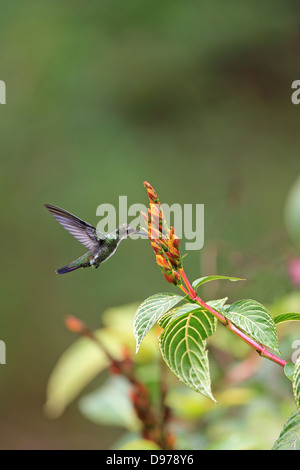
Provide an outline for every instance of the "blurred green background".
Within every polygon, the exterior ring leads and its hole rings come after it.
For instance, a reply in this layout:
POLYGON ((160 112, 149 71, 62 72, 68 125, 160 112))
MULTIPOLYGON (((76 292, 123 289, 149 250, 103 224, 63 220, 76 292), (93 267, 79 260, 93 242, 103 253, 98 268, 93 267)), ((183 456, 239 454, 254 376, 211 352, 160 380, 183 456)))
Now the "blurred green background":
MULTIPOLYGON (((97 224, 96 207, 103 202, 118 205, 118 195, 128 195, 128 204, 148 202, 142 181, 148 180, 156 189, 163 203, 201 203, 205 205, 205 242, 203 250, 189 253, 184 263, 191 279, 207 274, 221 274, 247 278, 245 283, 210 285, 203 291, 207 299, 229 294, 229 301, 250 297, 268 305, 282 305, 282 299, 293 294, 299 311, 298 286, 293 284, 288 274, 288 259, 299 255, 298 234, 288 233, 285 221, 285 209, 290 190, 300 173, 300 108, 291 103, 291 83, 300 77, 300 5, 290 0, 236 2, 232 1, 108 1, 70 2, 54 0, 44 2, 15 0, 2 3, 0 21, 0 79, 6 82, 8 103, 1 107, 0 147, 1 151, 1 295, 0 336, 7 346, 7 364, 0 367, 0 449, 109 448, 119 433, 118 429, 97 426, 82 416, 75 403, 57 420, 48 420, 43 411, 48 377, 61 353, 74 341, 74 336, 64 328, 64 316, 71 314, 81 318, 92 327, 100 326, 102 312, 109 307, 140 301, 153 293, 173 290, 164 281, 155 264, 151 248, 146 241, 127 241, 110 261, 98 270, 80 270, 65 276, 56 276, 54 271, 85 251, 45 210, 43 203, 57 204, 93 224, 97 224)), ((278 433, 289 414, 273 403, 275 419, 278 433)), ((272 390, 265 390, 263 373, 258 381, 267 402, 272 390)), ((288 341, 286 360, 291 352, 288 341)))

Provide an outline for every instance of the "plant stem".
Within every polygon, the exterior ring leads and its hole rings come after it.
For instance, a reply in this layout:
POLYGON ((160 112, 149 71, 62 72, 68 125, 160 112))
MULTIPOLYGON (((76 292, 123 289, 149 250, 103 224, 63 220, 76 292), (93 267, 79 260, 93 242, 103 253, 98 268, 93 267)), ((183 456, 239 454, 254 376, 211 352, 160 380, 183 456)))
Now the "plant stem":
POLYGON ((195 292, 190 283, 182 267, 178 271, 179 273, 186 285, 190 296, 192 300, 195 300, 197 296, 196 292, 195 292))
POLYGON ((187 295, 189 295, 189 293, 187 289, 181 284, 179 284, 178 287, 187 295))
POLYGON ((161 379, 162 405, 161 416, 157 416, 157 414, 152 406, 150 394, 147 386, 137 378, 135 371, 134 364, 126 348, 123 352, 123 358, 119 360, 113 357, 99 338, 80 320, 74 317, 70 320, 66 322, 69 329, 74 332, 95 342, 105 355, 110 363, 110 371, 114 374, 122 374, 128 380, 131 385, 131 391, 130 396, 133 407, 137 416, 142 424, 142 428, 141 433, 144 439, 151 440, 160 446, 163 450, 172 450, 174 438, 172 434, 167 430, 167 426, 170 415, 169 409, 164 403, 166 391, 164 383, 161 379))
POLYGON ((192 287, 182 267, 179 271, 181 276, 187 287, 190 298, 195 301, 213 315, 226 327, 233 333, 239 337, 251 347, 257 351, 259 355, 266 358, 283 367, 285 366, 287 362, 266 350, 265 347, 258 343, 243 332, 232 323, 224 316, 218 312, 212 307, 205 303, 196 293, 192 287))

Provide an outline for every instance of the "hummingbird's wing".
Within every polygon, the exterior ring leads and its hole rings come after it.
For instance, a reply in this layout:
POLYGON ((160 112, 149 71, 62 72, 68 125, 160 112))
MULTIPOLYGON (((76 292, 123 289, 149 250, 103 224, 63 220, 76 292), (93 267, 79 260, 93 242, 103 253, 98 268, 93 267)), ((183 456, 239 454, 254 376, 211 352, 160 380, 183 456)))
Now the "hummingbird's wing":
POLYGON ((97 253, 101 244, 105 240, 106 236, 98 232, 95 227, 80 219, 68 212, 62 209, 52 205, 45 204, 45 206, 48 210, 65 229, 70 233, 85 246, 94 254, 97 253))

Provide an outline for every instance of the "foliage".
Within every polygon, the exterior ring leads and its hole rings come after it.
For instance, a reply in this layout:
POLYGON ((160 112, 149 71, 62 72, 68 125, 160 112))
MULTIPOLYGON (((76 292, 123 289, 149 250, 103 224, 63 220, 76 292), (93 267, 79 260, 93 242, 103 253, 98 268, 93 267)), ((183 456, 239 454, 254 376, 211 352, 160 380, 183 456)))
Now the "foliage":
MULTIPOLYGON (((168 283, 180 288, 184 296, 171 293, 159 293, 148 298, 137 307, 133 322, 137 356, 143 365, 142 369, 131 359, 135 348, 127 336, 129 329, 124 327, 125 312, 132 314, 132 308, 124 307, 123 320, 121 327, 111 314, 104 318, 108 324, 94 333, 77 319, 69 318, 67 324, 69 329, 87 338, 82 338, 65 353, 54 370, 49 382, 47 409, 58 415, 74 398, 96 374, 108 367, 116 377, 110 378, 96 391, 80 399, 79 406, 82 413, 91 420, 98 423, 123 426, 130 433, 118 444, 118 448, 129 449, 156 448, 171 449, 181 446, 188 448, 195 437, 199 441, 194 448, 209 448, 206 442, 201 442, 201 435, 195 428, 191 432, 180 426, 174 431, 171 426, 172 418, 178 415, 187 421, 204 416, 207 411, 213 412, 211 406, 202 400, 211 399, 214 404, 221 400, 231 406, 238 406, 252 400, 253 396, 250 390, 231 388, 227 397, 224 390, 213 396, 207 341, 217 334, 219 322, 230 333, 248 345, 262 357, 281 367, 282 372, 292 383, 292 389, 297 408, 289 417, 272 449, 299 449, 300 409, 300 356, 295 364, 285 361, 268 350, 272 349, 281 356, 276 325, 299 320, 299 313, 286 313, 273 316, 267 308, 255 300, 248 299, 227 303, 228 297, 205 302, 195 291, 206 282, 217 280, 240 281, 240 278, 216 275, 202 277, 190 283, 184 270, 178 240, 173 227, 167 230, 157 194, 149 183, 145 183, 150 200, 149 215, 144 217, 148 224, 148 235, 155 253, 157 263, 168 283), (76 379, 69 371, 73 362, 77 360, 78 351, 85 361, 91 359, 90 368, 79 367, 76 379), (205 397, 194 406, 194 396, 183 390, 185 386, 205 397), (153 344, 157 335, 160 352, 166 366, 162 366, 153 344), (179 381, 175 387, 169 387, 168 368, 179 381), (154 229, 156 235, 154 241, 150 235, 153 231, 149 226, 153 222, 152 203, 157 217, 154 229), (94 351, 88 344, 87 337, 99 348, 97 360, 94 351), (147 339, 150 343, 146 360, 144 352, 147 348, 147 339), (110 341, 115 336, 119 336, 120 341, 110 341), (182 399, 186 395, 188 400, 182 399)), ((226 447, 233 445, 222 440, 222 445, 226 447)), ((236 449, 241 443, 235 443, 236 449)))
POLYGON ((285 424, 283 429, 279 437, 276 441, 273 447, 273 450, 300 450, 300 414, 298 410, 295 410, 291 415, 285 424))
MULTIPOLYGON (((167 387, 165 401, 170 410, 171 418, 166 424, 174 435, 174 448, 181 449, 263 449, 272 447, 283 425, 283 416, 293 412, 293 403, 289 395, 288 380, 284 381, 269 361, 261 361, 256 353, 249 354, 249 348, 240 344, 239 338, 232 337, 224 328, 218 328, 209 345, 210 364, 213 381, 213 393, 216 403, 188 387, 163 365, 157 351, 157 337, 162 333, 161 326, 154 326, 144 339, 137 354, 135 354, 135 343, 131 327, 138 304, 129 304, 108 309, 103 316, 103 327, 95 330, 97 337, 107 338, 106 347, 112 338, 114 345, 110 350, 117 359, 121 357, 124 344, 128 348, 134 361, 136 374, 149 390, 153 404, 159 414, 160 407, 161 383, 162 379, 167 387), (240 367, 247 371, 247 377, 242 378, 240 367)), ((86 419, 101 426, 113 426, 122 431, 122 435, 113 445, 113 449, 140 449, 139 445, 158 446, 154 442, 147 439, 140 442, 142 426, 136 415, 130 394, 131 386, 121 374, 112 374, 108 359, 102 362, 103 354, 101 347, 87 338, 79 337, 63 354, 54 368, 49 381, 46 412, 49 417, 59 417, 76 399, 80 411, 86 419), (81 362, 89 370, 89 359, 98 354, 101 369, 87 380, 81 362), (79 361, 77 350, 85 360, 79 361), (58 369, 60 375, 55 379, 58 369)), ((281 337, 283 342, 291 340, 288 328, 281 337)))

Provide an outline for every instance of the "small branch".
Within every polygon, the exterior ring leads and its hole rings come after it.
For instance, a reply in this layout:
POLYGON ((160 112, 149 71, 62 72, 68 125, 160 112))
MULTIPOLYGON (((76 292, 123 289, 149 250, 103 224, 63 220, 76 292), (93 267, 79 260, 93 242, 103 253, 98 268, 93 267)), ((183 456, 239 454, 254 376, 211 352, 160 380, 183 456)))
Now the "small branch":
POLYGON ((82 321, 75 317, 69 315, 65 322, 68 329, 73 332, 90 339, 96 343, 106 356, 110 363, 110 369, 111 373, 124 375, 132 386, 130 396, 132 404, 136 414, 142 423, 142 429, 141 433, 144 439, 151 440, 159 445, 163 450, 172 450, 173 446, 173 438, 172 434, 168 433, 166 429, 167 420, 161 420, 154 411, 152 407, 150 395, 148 389, 144 383, 138 380, 135 373, 134 364, 131 358, 128 350, 124 347, 123 354, 123 358, 120 360, 115 359, 110 353, 99 338, 95 336, 92 330, 85 325, 82 321))
POLYGON ((264 357, 279 365, 283 367, 285 366, 287 362, 266 350, 265 347, 258 343, 241 331, 234 325, 230 322, 226 325, 232 332, 238 336, 245 342, 254 349, 256 350, 261 357, 264 357))
POLYGON ((160 399, 160 421, 161 431, 163 438, 167 445, 169 449, 173 449, 174 440, 174 436, 171 434, 166 432, 169 422, 172 416, 170 407, 166 404, 166 400, 168 389, 166 378, 166 374, 167 370, 166 365, 162 358, 160 358, 160 399))
POLYGON ((181 284, 179 284, 178 287, 187 295, 189 295, 189 293, 187 289, 181 284))
POLYGON ((232 323, 224 316, 218 312, 212 307, 205 303, 196 293, 192 287, 182 267, 180 274, 186 285, 188 289, 191 300, 196 301, 200 305, 207 310, 213 315, 226 327, 233 333, 245 342, 251 347, 256 350, 261 357, 264 357, 279 365, 283 367, 285 366, 287 362, 266 350, 265 347, 258 343, 243 332, 232 323))
POLYGON ((194 300, 197 298, 197 294, 196 293, 192 287, 185 273, 183 268, 181 268, 177 270, 185 283, 188 290, 188 292, 192 300, 194 300))
MULTIPOLYGON (((197 295, 184 271, 182 264, 182 259, 179 248, 179 240, 175 233, 174 227, 171 227, 167 232, 167 239, 158 243, 151 242, 156 256, 156 260, 166 279, 170 284, 178 285, 183 292, 190 297, 192 301, 196 302, 212 314, 226 327, 255 350, 262 356, 284 367, 286 362, 268 351, 260 344, 255 341, 229 321, 226 317, 208 305, 197 295), (184 287, 179 281, 181 277, 186 287, 184 287)), ((151 210, 154 204, 159 218, 159 223, 155 223, 155 230, 159 236, 162 236, 162 221, 165 220, 158 196, 153 187, 146 180, 143 185, 146 187, 150 203, 151 210)), ((144 214, 144 218, 148 224, 148 230, 149 238, 152 230, 151 223, 151 211, 148 210, 148 217, 144 214)))

